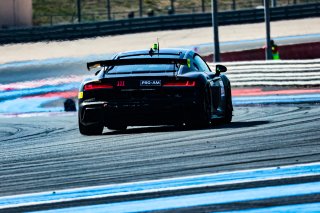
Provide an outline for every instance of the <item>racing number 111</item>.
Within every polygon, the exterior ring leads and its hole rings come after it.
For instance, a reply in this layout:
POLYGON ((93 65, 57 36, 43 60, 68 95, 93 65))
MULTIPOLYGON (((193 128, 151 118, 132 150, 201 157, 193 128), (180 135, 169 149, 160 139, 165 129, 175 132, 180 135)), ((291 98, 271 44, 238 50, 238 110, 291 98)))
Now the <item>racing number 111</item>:
POLYGON ((117 84, 118 87, 124 87, 125 85, 125 81, 118 81, 117 84))

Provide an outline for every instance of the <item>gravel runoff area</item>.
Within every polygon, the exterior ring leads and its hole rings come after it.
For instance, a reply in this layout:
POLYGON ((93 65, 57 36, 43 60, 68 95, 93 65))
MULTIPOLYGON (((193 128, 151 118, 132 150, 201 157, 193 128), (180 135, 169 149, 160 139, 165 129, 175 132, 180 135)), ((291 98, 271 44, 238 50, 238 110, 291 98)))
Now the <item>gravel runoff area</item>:
MULTIPOLYGON (((160 43, 160 47, 174 47, 190 45, 195 45, 212 42, 212 27, 177 30, 162 31, 131 34, 112 36, 108 36, 70 41, 46 42, 19 44, 13 44, 0 46, 1 57, 0 58, 0 64, 12 62, 16 61, 35 60, 66 57, 78 57, 96 54, 105 54, 136 49, 144 49, 150 47, 159 37, 160 43)), ((320 33, 320 18, 303 19, 282 21, 271 22, 271 37, 291 36, 309 34, 315 34, 320 33)), ((254 24, 234 25, 220 27, 220 42, 246 40, 265 38, 265 27, 264 23, 258 23, 254 24)))

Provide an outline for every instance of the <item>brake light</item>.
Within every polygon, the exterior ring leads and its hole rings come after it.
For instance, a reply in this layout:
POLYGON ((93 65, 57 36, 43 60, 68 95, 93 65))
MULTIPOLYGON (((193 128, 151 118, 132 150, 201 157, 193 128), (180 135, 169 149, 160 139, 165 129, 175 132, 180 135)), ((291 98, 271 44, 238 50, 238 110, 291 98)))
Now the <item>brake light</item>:
POLYGON ((84 87, 85 92, 86 91, 100 89, 112 89, 113 87, 112 85, 108 84, 96 84, 88 83, 90 84, 86 84, 84 87))
POLYGON ((163 85, 163 86, 172 87, 193 87, 197 84, 196 83, 195 81, 179 81, 175 82, 168 82, 164 84, 163 85))

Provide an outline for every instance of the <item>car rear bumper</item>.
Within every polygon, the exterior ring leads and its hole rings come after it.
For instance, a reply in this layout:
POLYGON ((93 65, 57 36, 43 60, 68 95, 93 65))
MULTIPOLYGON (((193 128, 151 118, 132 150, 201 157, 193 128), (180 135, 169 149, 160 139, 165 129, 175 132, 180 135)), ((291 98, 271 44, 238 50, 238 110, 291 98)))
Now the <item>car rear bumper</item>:
POLYGON ((154 101, 150 102, 142 101, 101 102, 86 102, 80 103, 79 114, 79 121, 84 125, 89 125, 95 123, 102 123, 107 126, 108 122, 119 121, 126 123, 128 125, 145 125, 168 124, 174 124, 183 121, 188 118, 192 117, 194 113, 197 109, 197 102, 191 98, 190 99, 175 101, 154 101))

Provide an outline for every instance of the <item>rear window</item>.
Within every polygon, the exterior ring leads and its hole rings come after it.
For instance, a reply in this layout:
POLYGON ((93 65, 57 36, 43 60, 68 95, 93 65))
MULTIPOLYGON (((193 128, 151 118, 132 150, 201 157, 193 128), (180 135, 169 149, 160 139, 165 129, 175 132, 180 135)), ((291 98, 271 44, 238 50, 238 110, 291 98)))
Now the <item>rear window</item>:
MULTIPOLYGON (((171 64, 140 64, 136 65, 127 65, 110 67, 108 71, 108 74, 119 74, 138 73, 145 73, 170 72, 174 72, 178 70, 179 68, 178 66, 171 64)), ((120 59, 139 58, 180 58, 180 55, 172 54, 163 54, 159 55, 154 55, 151 57, 150 55, 146 55, 128 56, 120 57, 120 59)))

